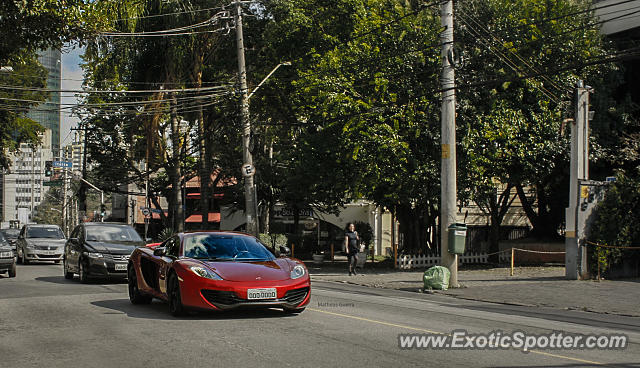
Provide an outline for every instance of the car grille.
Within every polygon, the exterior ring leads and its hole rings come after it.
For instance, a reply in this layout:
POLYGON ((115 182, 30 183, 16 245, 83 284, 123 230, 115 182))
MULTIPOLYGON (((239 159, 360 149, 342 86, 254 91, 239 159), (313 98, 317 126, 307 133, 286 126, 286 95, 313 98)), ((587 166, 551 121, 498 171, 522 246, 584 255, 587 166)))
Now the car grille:
POLYGON ((238 298, 235 293, 231 291, 226 291, 214 290, 203 289, 201 292, 204 298, 209 302, 213 304, 230 305, 239 303, 243 300, 238 298))
POLYGON ((47 246, 35 245, 34 248, 36 250, 55 250, 59 247, 55 246, 47 246))
POLYGON ((305 287, 288 291, 282 299, 247 300, 240 298, 232 291, 227 291, 204 289, 200 291, 202 295, 209 303, 226 306, 236 305, 237 304, 263 302, 284 302, 290 304, 298 304, 303 301, 309 292, 309 288, 305 287))
POLYGON ((107 258, 110 258, 114 260, 115 261, 128 261, 130 257, 130 255, 116 255, 110 254, 112 255, 107 255, 107 258))
POLYGON ((309 291, 309 287, 304 287, 306 288, 302 288, 290 290, 285 294, 284 298, 288 303, 295 304, 302 302, 307 295, 309 291))
POLYGON ((60 258, 61 255, 59 254, 50 255, 46 255, 38 254, 38 258, 60 258))

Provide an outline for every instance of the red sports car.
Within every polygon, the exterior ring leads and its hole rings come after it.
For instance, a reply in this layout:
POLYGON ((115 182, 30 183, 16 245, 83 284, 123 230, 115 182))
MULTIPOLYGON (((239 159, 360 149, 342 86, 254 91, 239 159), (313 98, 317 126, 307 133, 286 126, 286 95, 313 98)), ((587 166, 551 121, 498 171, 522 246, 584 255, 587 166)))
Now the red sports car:
POLYGON ((278 307, 289 313, 301 313, 310 301, 310 278, 307 270, 303 263, 295 259, 284 257, 276 257, 253 236, 240 233, 211 231, 207 232, 178 233, 154 249, 146 247, 137 248, 131 255, 128 267, 128 286, 130 301, 134 304, 148 304, 154 298, 168 301, 170 313, 176 316, 183 314, 187 310, 225 310, 241 307, 278 307))

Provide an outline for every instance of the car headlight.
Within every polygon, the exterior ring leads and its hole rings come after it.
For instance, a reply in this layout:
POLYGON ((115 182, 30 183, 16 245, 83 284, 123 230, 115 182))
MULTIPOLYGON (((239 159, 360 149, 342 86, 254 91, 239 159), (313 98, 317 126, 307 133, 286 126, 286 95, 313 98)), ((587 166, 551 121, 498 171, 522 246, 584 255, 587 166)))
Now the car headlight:
POLYGON ((296 279, 301 277, 305 275, 306 272, 304 267, 301 265, 296 265, 291 272, 291 279, 296 279))
POLYGON ((12 251, 8 251, 6 252, 0 252, 0 258, 13 258, 14 256, 13 252, 12 251))
POLYGON ((87 257, 97 259, 97 258, 101 258, 104 256, 100 253, 94 252, 86 252, 85 254, 87 257))
POLYGON ((223 280, 218 274, 206 268, 198 266, 193 266, 189 269, 197 275, 201 277, 206 278, 213 280, 223 280))

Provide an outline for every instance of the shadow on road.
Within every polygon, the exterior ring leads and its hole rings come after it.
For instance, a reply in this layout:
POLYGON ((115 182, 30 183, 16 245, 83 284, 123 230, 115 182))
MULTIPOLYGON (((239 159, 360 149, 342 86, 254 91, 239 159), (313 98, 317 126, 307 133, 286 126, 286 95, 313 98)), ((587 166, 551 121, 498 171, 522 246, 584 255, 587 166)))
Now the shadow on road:
POLYGON ((40 281, 53 283, 60 284, 67 284, 90 285, 110 285, 125 284, 127 283, 126 279, 108 279, 110 280, 98 279, 90 280, 87 284, 83 284, 76 278, 69 280, 65 279, 64 276, 48 276, 44 277, 36 277, 35 280, 40 281))
MULTIPOLYGON (((112 299, 92 302, 90 304, 113 311, 117 311, 125 314, 129 317, 138 318, 168 320, 218 320, 241 319, 292 318, 296 315, 287 315, 280 309, 247 309, 219 312, 193 312, 186 316, 182 317, 174 317, 169 314, 168 304, 155 300, 149 305, 134 305, 130 303, 129 299, 112 299)), ((113 314, 113 312, 104 312, 107 314, 113 314)))

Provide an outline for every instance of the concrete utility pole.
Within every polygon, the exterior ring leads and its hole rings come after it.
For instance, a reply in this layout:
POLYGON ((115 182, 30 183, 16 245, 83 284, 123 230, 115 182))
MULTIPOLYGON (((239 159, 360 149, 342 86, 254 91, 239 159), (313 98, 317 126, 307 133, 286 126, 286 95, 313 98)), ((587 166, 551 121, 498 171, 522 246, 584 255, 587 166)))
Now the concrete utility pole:
POLYGON ((457 255, 448 253, 448 227, 456 221, 456 198, 457 194, 456 175, 456 148, 455 125, 455 79, 453 60, 453 1, 449 0, 441 3, 441 24, 444 30, 441 34, 442 49, 441 54, 443 65, 441 77, 442 95, 441 122, 441 212, 440 216, 441 236, 441 264, 451 272, 450 287, 458 287, 458 278, 457 255))
POLYGON ((247 233, 257 235, 258 231, 255 190, 253 176, 255 172, 253 165, 252 155, 249 149, 251 131, 251 127, 249 117, 248 90, 246 78, 245 57, 243 39, 242 14, 241 1, 235 2, 236 10, 235 18, 239 80, 240 93, 241 97, 241 111, 240 111, 242 127, 243 163, 242 168, 244 179, 246 229, 247 233))
POLYGON ((586 247, 580 247, 580 240, 578 236, 577 219, 579 200, 579 181, 589 179, 589 101, 590 86, 584 86, 584 81, 578 81, 575 96, 575 118, 571 130, 571 146, 569 207, 566 210, 565 248, 565 269, 567 279, 576 279, 587 276, 587 260, 586 247))
POLYGON ((63 168, 63 206, 62 210, 63 226, 63 231, 66 237, 69 235, 67 223, 67 172, 66 168, 63 168))

